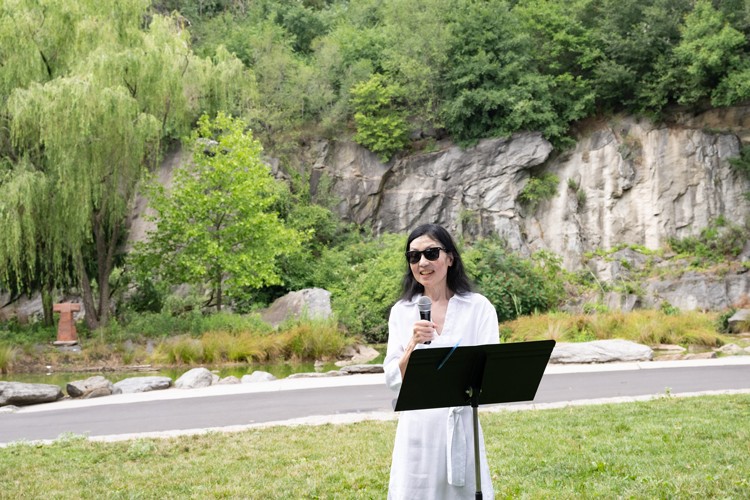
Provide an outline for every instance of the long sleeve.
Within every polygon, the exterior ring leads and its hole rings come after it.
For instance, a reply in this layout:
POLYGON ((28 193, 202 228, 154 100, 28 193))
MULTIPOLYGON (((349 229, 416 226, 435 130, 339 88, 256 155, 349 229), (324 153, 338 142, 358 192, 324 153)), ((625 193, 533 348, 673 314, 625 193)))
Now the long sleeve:
POLYGON ((384 361, 384 370, 386 386, 395 392, 399 393, 402 382, 401 372, 399 366, 399 362, 405 351, 405 340, 408 339, 409 327, 406 325, 406 334, 402 333, 404 326, 402 317, 404 314, 404 306, 401 301, 392 307, 389 319, 389 334, 386 355, 384 361))

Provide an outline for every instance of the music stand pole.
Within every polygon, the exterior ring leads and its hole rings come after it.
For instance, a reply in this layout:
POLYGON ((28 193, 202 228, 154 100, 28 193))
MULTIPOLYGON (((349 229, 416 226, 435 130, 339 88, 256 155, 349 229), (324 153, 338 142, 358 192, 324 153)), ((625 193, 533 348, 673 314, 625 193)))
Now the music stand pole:
POLYGON ((478 391, 473 388, 469 388, 467 392, 471 399, 474 433, 473 432, 474 450, 475 476, 475 483, 476 487, 475 492, 475 500, 481 500, 483 496, 481 489, 481 473, 480 460, 479 437, 478 403, 478 391))

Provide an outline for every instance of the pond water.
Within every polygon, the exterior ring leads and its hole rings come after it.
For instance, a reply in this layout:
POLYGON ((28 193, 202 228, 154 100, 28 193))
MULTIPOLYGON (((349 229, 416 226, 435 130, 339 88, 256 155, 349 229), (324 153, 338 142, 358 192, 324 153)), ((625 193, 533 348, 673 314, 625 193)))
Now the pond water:
MULTIPOLYGON (((64 389, 67 383, 78 380, 82 380, 99 374, 114 383, 127 378, 147 376, 166 376, 175 381, 183 374, 193 367, 178 367, 151 371, 128 372, 124 371, 83 372, 18 373, 0 375, 0 381, 8 381, 30 383, 41 383, 57 385, 64 389)), ((241 379, 243 375, 252 373, 256 371, 266 371, 278 378, 284 378, 294 373, 323 372, 340 369, 333 363, 327 363, 317 366, 312 362, 304 363, 254 364, 225 367, 217 367, 205 366, 210 370, 223 378, 232 375, 241 379)))

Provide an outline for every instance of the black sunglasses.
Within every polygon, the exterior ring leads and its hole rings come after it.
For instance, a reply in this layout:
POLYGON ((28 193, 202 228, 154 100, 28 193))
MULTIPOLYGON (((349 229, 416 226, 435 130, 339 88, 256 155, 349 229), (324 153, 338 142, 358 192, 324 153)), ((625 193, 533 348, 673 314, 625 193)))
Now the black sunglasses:
POLYGON ((445 252, 446 250, 441 247, 433 247, 420 251, 412 250, 405 253, 407 260, 410 264, 416 264, 421 260, 421 256, 424 255, 425 258, 430 261, 434 261, 439 258, 439 254, 441 250, 445 252))

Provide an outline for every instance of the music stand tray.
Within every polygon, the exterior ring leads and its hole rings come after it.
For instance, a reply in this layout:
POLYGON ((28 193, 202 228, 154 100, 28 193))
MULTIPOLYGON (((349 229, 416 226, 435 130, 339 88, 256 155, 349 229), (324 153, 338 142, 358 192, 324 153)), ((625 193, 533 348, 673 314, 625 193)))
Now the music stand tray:
POLYGON ((543 340, 526 342, 423 349, 413 351, 408 362, 394 411, 401 411, 471 405, 473 410, 476 493, 476 498, 482 499, 479 457, 479 442, 478 405, 491 404, 533 400, 555 344, 555 340, 543 340))

